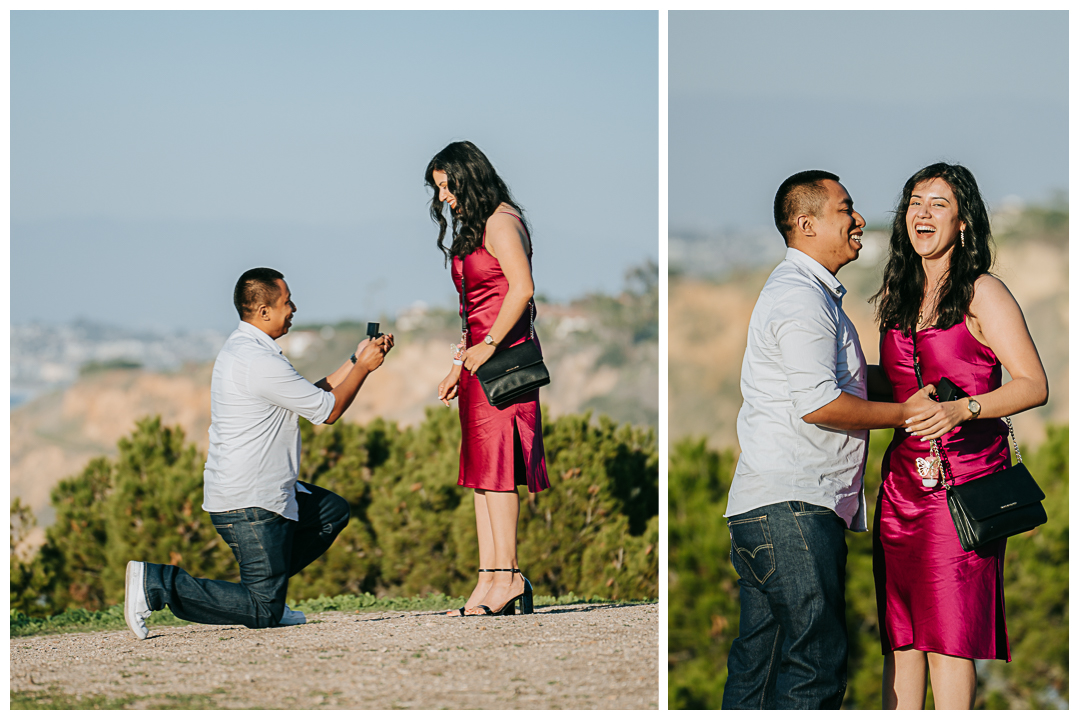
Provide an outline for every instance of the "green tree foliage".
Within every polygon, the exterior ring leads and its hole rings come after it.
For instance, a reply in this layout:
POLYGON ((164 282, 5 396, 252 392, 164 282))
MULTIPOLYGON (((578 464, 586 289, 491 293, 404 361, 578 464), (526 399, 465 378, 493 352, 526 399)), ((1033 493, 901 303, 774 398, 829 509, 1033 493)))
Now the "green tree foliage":
POLYGON ((1068 697, 1068 638, 1069 616, 1068 569, 1069 530, 1068 515, 1068 426, 1048 426, 1046 441, 1032 454, 1025 447, 1021 449, 1026 465, 1047 496, 1043 503, 1049 522, 1019 538, 1008 540, 1004 569, 1006 616, 1012 655, 1010 664, 988 663, 986 669, 987 707, 1051 708, 1068 697))
POLYGON ((17 497, 10 505, 10 553, 9 557, 10 573, 10 607, 12 611, 20 611, 24 613, 38 609, 38 600, 51 584, 51 579, 40 562, 34 562, 32 558, 27 558, 25 550, 22 546, 32 528, 37 524, 30 508, 17 497))
POLYGON ((119 457, 114 461, 96 457, 77 476, 62 481, 53 491, 50 499, 56 511, 56 521, 46 530, 46 542, 33 562, 36 575, 49 579, 46 588, 12 581, 13 605, 27 612, 73 608, 97 610, 122 600, 126 561, 134 559, 177 564, 197 575, 218 576, 231 564, 231 557, 222 557, 216 533, 201 506, 202 458, 193 445, 185 445, 182 430, 162 426, 159 418, 139 420, 133 434, 118 443, 119 457))
POLYGON ((727 502, 727 494, 735 465, 734 453, 729 450, 719 453, 709 450, 702 440, 682 440, 675 447, 669 461, 668 498, 668 597, 669 709, 697 709, 720 708, 727 673, 726 660, 731 643, 738 633, 738 577, 730 562, 730 540, 723 515, 727 502))
MULTIPOLYGON (((729 560, 730 542, 723 514, 736 459, 730 450, 719 452, 708 449, 704 440, 684 440, 674 447, 669 462, 669 707, 673 709, 720 708, 726 675, 726 659, 732 641, 738 634, 738 578, 729 560)), ((1036 452, 1023 451, 1026 464, 1046 494, 1047 523, 1022 537, 1009 539, 1005 565, 1006 612, 1013 662, 978 662, 977 708, 1038 708, 1062 706, 1068 699, 1068 427, 1048 426, 1046 442, 1036 452)), ((882 659, 872 567, 872 533, 847 533, 848 551, 846 596, 849 643, 848 686, 845 708, 880 708, 882 659)), ((870 524, 880 483, 881 461, 892 431, 872 431, 865 481, 870 524)))
MULTIPOLYGON (((458 597, 470 591, 476 577, 477 548, 471 491, 456 486, 461 431, 456 413, 432 407, 421 425, 402 429, 380 420, 361 426, 344 422, 316 429, 302 420, 301 480, 335 491, 350 502, 351 520, 329 551, 290 582, 290 600, 342 594, 404 596, 439 592, 458 597)), ((93 459, 79 475, 62 481, 51 495, 58 519, 46 532, 46 542, 32 562, 12 556, 11 607, 34 616, 72 609, 98 610, 122 600, 124 568, 130 559, 180 565, 195 576, 236 581, 239 569, 201 507, 204 457, 174 428, 164 427, 156 417, 140 421, 132 435, 120 441, 117 460, 93 459)), ((518 559, 538 594, 595 596, 630 599, 656 597, 658 585, 658 454, 654 431, 617 425, 602 416, 595 424, 586 416, 564 416, 543 428, 552 489, 532 496, 523 492, 518 559)), ((19 503, 12 504, 13 549, 32 519, 19 503)))
MULTIPOLYGON (((300 598, 340 592, 344 582, 348 592, 403 595, 439 592, 455 595, 467 594, 475 583, 478 553, 472 492, 456 486, 461 431, 456 413, 431 407, 422 425, 401 429, 378 420, 364 427, 339 423, 316 432, 304 426, 303 480, 312 481, 350 500, 353 519, 329 551, 289 586, 300 598)), ((544 424, 544 437, 551 489, 533 496, 523 491, 519 527, 519 561, 537 592, 557 596, 570 592, 614 598, 650 598, 657 594, 658 498, 656 437, 652 430, 616 425, 603 416, 593 425, 588 416, 568 416, 544 424)))

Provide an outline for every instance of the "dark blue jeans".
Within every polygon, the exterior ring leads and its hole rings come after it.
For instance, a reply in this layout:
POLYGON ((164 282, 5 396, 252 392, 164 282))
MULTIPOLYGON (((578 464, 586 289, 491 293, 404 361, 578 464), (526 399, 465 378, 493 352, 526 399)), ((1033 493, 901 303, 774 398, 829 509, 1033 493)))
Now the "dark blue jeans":
POLYGON ((844 591, 846 558, 845 523, 830 509, 802 502, 791 501, 772 504, 728 518, 732 562, 739 575, 740 625, 728 657, 728 673, 722 709, 839 709, 846 690, 847 640, 844 591))
POLYGON ((150 609, 159 611, 167 605, 177 617, 196 623, 222 625, 243 625, 250 628, 263 628, 277 625, 284 613, 288 579, 324 553, 349 521, 349 505, 344 499, 320 487, 302 483, 312 494, 296 493, 299 521, 292 521, 263 508, 249 508, 210 514, 216 530, 232 551, 240 567, 240 583, 195 578, 178 566, 147 563, 144 584, 150 609))

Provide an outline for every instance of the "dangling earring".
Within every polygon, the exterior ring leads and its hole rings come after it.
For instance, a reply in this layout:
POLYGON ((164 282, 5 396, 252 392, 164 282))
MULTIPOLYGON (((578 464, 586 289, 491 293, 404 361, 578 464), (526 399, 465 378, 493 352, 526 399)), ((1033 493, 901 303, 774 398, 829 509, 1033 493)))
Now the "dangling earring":
POLYGON ((961 230, 960 235, 960 239, 962 248, 964 248, 965 247, 964 232, 965 231, 961 230))

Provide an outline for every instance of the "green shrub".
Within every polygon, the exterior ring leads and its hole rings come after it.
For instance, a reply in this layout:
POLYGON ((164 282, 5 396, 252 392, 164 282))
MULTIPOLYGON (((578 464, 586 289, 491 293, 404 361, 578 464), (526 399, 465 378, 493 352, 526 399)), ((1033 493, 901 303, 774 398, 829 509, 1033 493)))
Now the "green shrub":
MULTIPOLYGON (((457 486, 460 428, 456 413, 432 407, 421 425, 402 429, 378 419, 365 426, 343 423, 316 428, 301 420, 303 448, 300 479, 326 488, 349 500, 352 519, 328 552, 290 581, 290 601, 344 594, 407 597, 441 593, 453 597, 467 595, 476 579, 477 550, 472 491, 457 486)), ((99 611, 123 600, 125 567, 128 560, 176 564, 198 577, 238 581, 237 564, 201 508, 204 458, 177 428, 164 427, 158 417, 139 421, 133 433, 120 441, 117 459, 94 458, 79 475, 63 480, 51 494, 57 521, 46 530, 46 543, 31 561, 11 556, 11 607, 29 616, 45 616, 69 610, 99 611)), ((655 598, 658 592, 658 459, 655 432, 585 416, 564 416, 543 427, 551 489, 533 496, 524 492, 519 527, 519 562, 539 595, 601 597, 616 599, 655 598)), ((12 548, 32 519, 17 502, 12 505, 12 548)))
MULTIPOLYGON (((726 675, 726 659, 732 640, 737 637, 739 614, 737 576, 729 560, 729 537, 723 516, 735 463, 734 452, 708 450, 704 440, 686 440, 675 445, 669 461, 668 507, 669 549, 669 705, 670 709, 720 708, 726 675)), ((1013 661, 1007 664, 995 661, 980 663, 976 707, 1037 708, 1068 706, 1068 427, 1048 426, 1046 442, 1035 452, 1023 451, 1026 463, 1046 494, 1047 523, 1022 537, 1009 539, 1004 569, 1006 610, 1013 661)), ((846 596, 849 645, 847 708, 880 708, 882 661, 872 566, 872 536, 868 533, 847 533, 848 552, 846 596)), ((869 522, 872 526, 882 458, 892 431, 872 431, 865 480, 869 522)))

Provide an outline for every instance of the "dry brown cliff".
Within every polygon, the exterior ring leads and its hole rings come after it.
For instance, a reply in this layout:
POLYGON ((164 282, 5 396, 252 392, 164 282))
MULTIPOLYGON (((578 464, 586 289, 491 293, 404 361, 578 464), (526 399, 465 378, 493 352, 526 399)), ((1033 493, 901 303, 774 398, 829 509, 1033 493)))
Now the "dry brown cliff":
MULTIPOLYGON (((671 444, 686 436, 704 436, 713 448, 737 447, 736 420, 742 400, 739 379, 751 311, 770 270, 766 269, 719 284, 699 279, 673 278, 669 285, 669 437, 671 444)), ((1068 253, 1065 244, 1034 239, 999 246, 994 272, 1007 285, 1021 307, 1049 378, 1050 396, 1047 406, 1017 415, 1013 422, 1021 442, 1034 446, 1043 440, 1045 421, 1068 422, 1068 253)), ((880 283, 882 266, 879 262, 859 260, 842 269, 838 275, 849 291, 843 307, 857 328, 868 363, 878 362, 877 331, 873 318, 873 307, 866 302, 880 283)))

